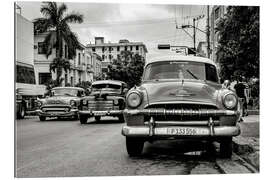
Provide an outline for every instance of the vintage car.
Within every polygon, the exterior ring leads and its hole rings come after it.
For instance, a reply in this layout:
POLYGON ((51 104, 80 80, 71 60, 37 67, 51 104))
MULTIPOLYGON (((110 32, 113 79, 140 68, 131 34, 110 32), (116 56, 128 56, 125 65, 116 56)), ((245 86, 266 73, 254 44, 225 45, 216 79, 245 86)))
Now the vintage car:
POLYGON ((38 108, 36 112, 39 117, 40 121, 45 121, 47 116, 48 117, 63 117, 78 118, 78 107, 80 102, 80 98, 84 96, 85 92, 86 91, 82 88, 76 87, 56 87, 51 90, 50 97, 47 97, 43 99, 41 99, 37 102, 38 108))
POLYGON ((237 96, 234 92, 227 89, 222 88, 218 77, 216 65, 212 60, 205 58, 193 56, 184 56, 173 53, 164 54, 152 59, 148 60, 145 67, 141 85, 131 88, 126 95, 126 108, 123 113, 126 123, 122 129, 122 133, 126 138, 126 145, 127 151, 130 156, 136 156, 141 155, 145 141, 151 142, 155 140, 164 139, 179 139, 190 138, 199 140, 214 141, 220 142, 220 154, 225 157, 230 157, 232 153, 232 137, 240 134, 240 129, 237 123, 239 118, 239 108, 237 96))
POLYGON ((91 90, 91 94, 81 99, 81 102, 79 108, 79 117, 81 124, 83 124, 87 123, 88 118, 93 117, 94 117, 96 121, 100 121, 101 117, 104 116, 113 116, 118 117, 120 122, 124 122, 124 120, 122 112, 124 110, 125 106, 125 94, 127 91, 127 84, 121 81, 111 80, 99 80, 101 81, 96 81, 92 83, 91 90))

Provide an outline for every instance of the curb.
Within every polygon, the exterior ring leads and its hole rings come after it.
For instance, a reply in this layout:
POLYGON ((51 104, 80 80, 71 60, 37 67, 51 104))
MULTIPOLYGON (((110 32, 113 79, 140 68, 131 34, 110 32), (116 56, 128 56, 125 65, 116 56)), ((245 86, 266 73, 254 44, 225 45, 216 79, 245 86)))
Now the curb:
POLYGON ((259 115, 259 110, 247 110, 249 116, 250 115, 259 115))
POLYGON ((250 137, 246 138, 239 136, 233 138, 233 152, 242 158, 249 163, 256 169, 259 171, 259 139, 257 138, 250 137))

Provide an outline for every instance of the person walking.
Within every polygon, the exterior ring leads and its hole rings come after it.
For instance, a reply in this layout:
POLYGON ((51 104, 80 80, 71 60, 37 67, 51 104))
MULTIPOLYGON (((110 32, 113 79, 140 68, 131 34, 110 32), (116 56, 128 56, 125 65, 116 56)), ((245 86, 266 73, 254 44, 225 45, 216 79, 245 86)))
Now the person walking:
POLYGON ((242 116, 246 116, 248 115, 247 110, 247 103, 248 105, 247 99, 248 101, 247 92, 247 88, 248 90, 247 84, 243 82, 243 79, 240 75, 237 82, 237 83, 234 87, 235 91, 237 95, 240 100, 241 107, 242 111, 242 116))

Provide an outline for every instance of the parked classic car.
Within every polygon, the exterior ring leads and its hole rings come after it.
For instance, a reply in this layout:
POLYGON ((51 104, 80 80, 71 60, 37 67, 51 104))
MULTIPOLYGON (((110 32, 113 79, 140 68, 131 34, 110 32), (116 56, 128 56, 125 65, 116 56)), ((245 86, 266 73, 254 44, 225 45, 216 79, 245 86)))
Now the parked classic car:
POLYGON ((40 121, 45 121, 47 116, 48 117, 63 117, 78 118, 78 108, 80 100, 80 98, 84 96, 85 91, 83 88, 75 87, 56 87, 51 90, 51 94, 50 97, 47 97, 38 101, 38 108, 36 111, 39 117, 40 121))
POLYGON ((81 124, 83 124, 87 123, 88 118, 93 117, 94 117, 96 121, 100 121, 101 117, 104 116, 113 116, 118 117, 120 122, 124 122, 122 111, 125 107, 125 100, 124 96, 127 91, 127 84, 121 81, 111 80, 99 80, 101 81, 96 81, 92 83, 91 90, 91 94, 81 99, 81 102, 79 108, 79 117, 81 124))
POLYGON ((126 96, 126 102, 127 106, 124 112, 124 116, 126 124, 122 129, 122 133, 126 138, 126 145, 127 151, 130 156, 136 156, 141 155, 145 141, 151 141, 162 139, 178 139, 189 138, 201 140, 217 141, 220 142, 220 154, 224 157, 230 157, 232 153, 232 137, 240 134, 240 129, 237 123, 239 116, 239 109, 237 96, 234 92, 227 89, 222 88, 218 77, 216 65, 212 60, 205 58, 193 56, 184 56, 173 53, 164 54, 148 61, 145 67, 141 85, 131 88, 126 96))

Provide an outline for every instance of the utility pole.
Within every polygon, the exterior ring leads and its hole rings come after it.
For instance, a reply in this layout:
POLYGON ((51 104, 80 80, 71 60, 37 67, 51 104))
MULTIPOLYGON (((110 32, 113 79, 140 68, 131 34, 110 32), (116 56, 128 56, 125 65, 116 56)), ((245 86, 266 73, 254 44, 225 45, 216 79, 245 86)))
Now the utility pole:
POLYGON ((196 21, 200 20, 200 19, 204 18, 204 15, 201 15, 193 17, 193 25, 183 25, 180 27, 179 28, 176 24, 176 29, 181 29, 190 36, 193 40, 193 45, 195 52, 196 50, 196 30, 198 30, 204 33, 206 33, 206 32, 196 27, 195 26, 196 21), (186 28, 193 28, 193 36, 192 36, 185 30, 184 29, 186 28))
POLYGON ((210 33, 209 18, 209 5, 207 5, 207 34, 206 32, 207 38, 207 57, 210 58, 210 33))
POLYGON ((193 39, 194 49, 196 52, 196 35, 195 22, 195 18, 193 18, 193 39))

